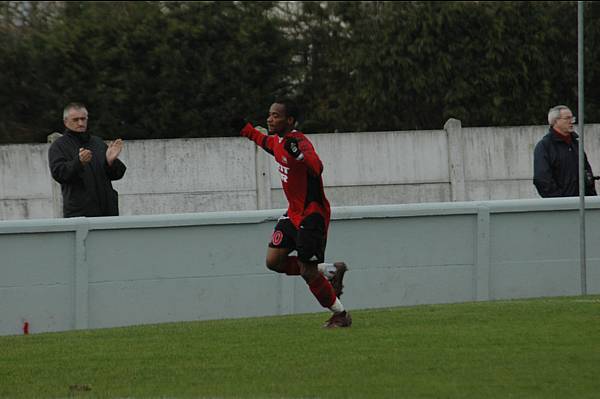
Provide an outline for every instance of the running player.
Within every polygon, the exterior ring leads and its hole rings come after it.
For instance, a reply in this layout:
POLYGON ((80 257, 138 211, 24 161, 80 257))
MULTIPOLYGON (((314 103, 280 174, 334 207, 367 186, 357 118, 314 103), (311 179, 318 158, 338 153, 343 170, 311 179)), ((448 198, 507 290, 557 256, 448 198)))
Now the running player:
POLYGON ((298 116, 298 109, 294 102, 288 99, 279 99, 270 106, 267 122, 269 135, 265 135, 250 124, 240 119, 232 121, 232 125, 243 136, 253 141, 276 159, 281 178, 282 186, 288 202, 287 212, 278 220, 268 247, 266 262, 267 267, 275 272, 302 276, 312 293, 322 306, 331 310, 333 316, 324 324, 325 328, 348 327, 352 324, 351 316, 345 309, 339 298, 342 294, 344 273, 348 270, 345 262, 337 262, 333 264, 323 263, 330 217, 330 206, 324 192, 322 179, 323 165, 312 144, 303 133, 295 129, 298 116), (298 256, 288 255, 295 250, 298 256))

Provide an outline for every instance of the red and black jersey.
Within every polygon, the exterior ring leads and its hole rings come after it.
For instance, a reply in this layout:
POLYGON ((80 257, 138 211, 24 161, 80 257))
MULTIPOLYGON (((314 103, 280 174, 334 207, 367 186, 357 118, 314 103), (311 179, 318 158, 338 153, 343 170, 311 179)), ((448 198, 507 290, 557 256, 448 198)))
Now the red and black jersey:
POLYGON ((251 124, 247 124, 241 131, 241 135, 247 137, 273 156, 277 162, 283 189, 288 201, 287 215, 297 229, 305 217, 314 213, 322 215, 325 221, 325 232, 328 228, 330 217, 330 206, 324 192, 322 177, 323 165, 312 144, 304 134, 295 130, 282 137, 275 135, 266 135, 254 128, 251 124), (298 146, 305 157, 299 161, 292 157, 284 148, 285 139, 294 137, 298 142, 298 146))

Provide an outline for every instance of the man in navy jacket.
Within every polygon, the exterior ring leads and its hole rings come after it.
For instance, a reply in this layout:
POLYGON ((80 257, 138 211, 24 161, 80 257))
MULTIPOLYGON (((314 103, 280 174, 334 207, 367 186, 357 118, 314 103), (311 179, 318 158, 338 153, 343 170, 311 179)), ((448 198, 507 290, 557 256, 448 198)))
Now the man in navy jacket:
MULTIPOLYGON (((534 151, 534 184, 541 197, 562 197, 579 196, 579 161, 578 136, 574 129, 575 118, 569 108, 563 105, 559 105, 550 109, 548 115, 549 131, 537 144, 534 151)), ((585 195, 597 195, 591 167, 584 152, 585 167, 585 195)))

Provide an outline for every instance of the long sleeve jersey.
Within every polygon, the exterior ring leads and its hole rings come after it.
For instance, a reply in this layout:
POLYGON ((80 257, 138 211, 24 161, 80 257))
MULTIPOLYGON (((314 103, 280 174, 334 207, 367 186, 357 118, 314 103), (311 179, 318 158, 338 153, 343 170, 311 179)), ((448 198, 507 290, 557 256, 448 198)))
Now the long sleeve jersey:
POLYGON ((325 223, 325 231, 327 231, 330 217, 330 205, 325 195, 322 180, 323 165, 312 144, 302 132, 295 130, 282 137, 275 135, 266 135, 254 128, 251 124, 247 124, 241 131, 241 135, 253 141, 268 153, 274 156, 281 179, 282 187, 288 202, 287 215, 297 229, 300 225, 303 219, 310 214, 317 213, 323 216, 325 223), (284 147, 285 141, 293 136, 298 142, 298 146, 304 156, 302 160, 295 160, 284 147))

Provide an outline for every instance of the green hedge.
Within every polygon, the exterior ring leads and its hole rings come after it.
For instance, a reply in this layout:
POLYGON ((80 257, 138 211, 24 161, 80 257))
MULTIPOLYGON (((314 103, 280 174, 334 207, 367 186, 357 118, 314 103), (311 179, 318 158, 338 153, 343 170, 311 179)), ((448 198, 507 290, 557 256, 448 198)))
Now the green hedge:
MULTIPOLYGON (((230 116, 241 115, 263 125, 268 107, 276 96, 289 95, 297 98, 303 111, 303 129, 308 132, 438 129, 451 117, 460 119, 465 126, 487 126, 545 124, 547 110, 555 104, 567 104, 577 111, 577 2, 87 2, 1 2, 0 7, 0 143, 44 142, 48 133, 62 130, 62 107, 70 101, 80 101, 89 105, 91 130, 106 138, 144 139, 163 138, 225 136, 233 134, 228 127, 230 116)), ((586 122, 600 122, 600 74, 598 40, 600 32, 600 4, 586 1, 586 66, 586 122)))

